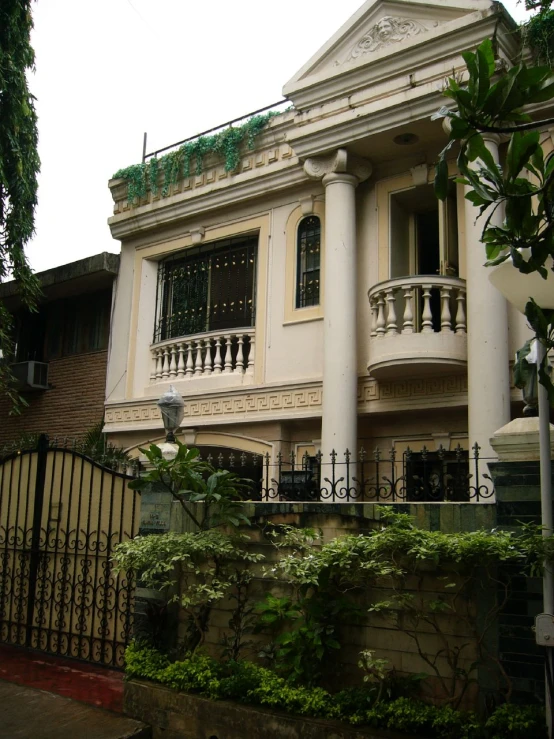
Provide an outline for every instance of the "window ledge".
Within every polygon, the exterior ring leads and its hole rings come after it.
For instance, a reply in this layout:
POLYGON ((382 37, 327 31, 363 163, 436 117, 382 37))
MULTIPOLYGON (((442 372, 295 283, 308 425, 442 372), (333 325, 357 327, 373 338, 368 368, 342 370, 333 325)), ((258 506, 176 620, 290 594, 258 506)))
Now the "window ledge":
POLYGON ((317 321, 323 320, 324 316, 320 311, 316 314, 312 313, 311 314, 301 315, 292 319, 283 322, 283 326, 295 325, 298 324, 317 321))

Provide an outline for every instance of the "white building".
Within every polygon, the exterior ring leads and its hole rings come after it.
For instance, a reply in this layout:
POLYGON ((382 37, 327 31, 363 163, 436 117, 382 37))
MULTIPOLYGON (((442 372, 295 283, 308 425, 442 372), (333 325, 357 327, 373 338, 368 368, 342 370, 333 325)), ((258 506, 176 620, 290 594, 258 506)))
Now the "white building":
MULTIPOLYGON (((477 213, 453 178, 448 202, 439 204, 432 191, 433 166, 446 140, 441 122, 430 117, 445 101, 441 94, 446 78, 466 69, 461 54, 495 33, 499 61, 511 65, 520 52, 516 25, 500 4, 483 0, 368 0, 283 88, 292 109, 270 120, 251 151, 244 149, 238 169, 227 174, 223 161, 212 155, 205 159, 202 173, 182 179, 165 196, 150 194, 130 205, 124 180, 110 181, 115 207, 109 228, 122 245, 108 372, 105 428, 112 442, 130 449, 164 435, 156 399, 172 384, 185 396, 184 440, 201 448, 302 456, 385 447, 438 450, 480 444, 482 457, 493 456, 488 438, 510 420, 510 402, 520 402, 520 392, 510 387, 509 360, 528 336, 524 321, 489 284, 477 213)), ((490 138, 490 149, 502 158, 503 144, 490 138)), ((454 153, 450 173, 456 174, 454 153)))

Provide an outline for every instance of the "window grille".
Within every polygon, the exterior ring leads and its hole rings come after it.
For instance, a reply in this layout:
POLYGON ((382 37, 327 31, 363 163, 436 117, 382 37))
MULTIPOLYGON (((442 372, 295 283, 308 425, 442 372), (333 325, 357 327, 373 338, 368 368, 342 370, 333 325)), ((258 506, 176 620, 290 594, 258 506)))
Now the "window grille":
POLYGON ((190 248, 160 263, 158 278, 157 309, 157 320, 154 333, 154 342, 211 331, 255 326, 255 286, 257 237, 243 237, 190 248))
POLYGON ((308 216, 299 223, 297 234, 297 269, 296 292, 296 308, 319 305, 320 293, 320 261, 321 227, 319 216, 308 216))

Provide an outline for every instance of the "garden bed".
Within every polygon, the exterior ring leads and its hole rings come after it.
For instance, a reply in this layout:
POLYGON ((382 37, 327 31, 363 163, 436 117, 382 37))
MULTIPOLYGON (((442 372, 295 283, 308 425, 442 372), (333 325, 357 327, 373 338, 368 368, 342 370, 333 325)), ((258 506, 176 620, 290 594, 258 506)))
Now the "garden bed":
POLYGON ((152 726, 152 739, 349 739, 412 739, 412 735, 400 734, 366 728, 350 727, 335 721, 291 716, 283 713, 226 701, 216 701, 174 690, 146 681, 130 680, 125 683, 124 696, 124 710, 127 715, 152 726))

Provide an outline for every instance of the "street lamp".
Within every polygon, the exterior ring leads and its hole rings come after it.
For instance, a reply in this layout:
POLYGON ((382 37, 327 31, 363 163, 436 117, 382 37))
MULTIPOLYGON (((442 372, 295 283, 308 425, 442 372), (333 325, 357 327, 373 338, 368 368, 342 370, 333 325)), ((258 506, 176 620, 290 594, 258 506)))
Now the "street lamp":
MULTIPOLYGON (((490 270, 489 280, 515 308, 524 314, 527 302, 532 298, 542 309, 554 309, 554 281, 552 274, 553 259, 549 257, 545 265, 548 271, 548 279, 544 279, 536 272, 524 274, 515 267, 511 258, 490 270)), ((550 454, 550 413, 547 389, 538 381, 539 448, 542 532, 544 537, 551 537, 554 532, 552 490, 552 476, 550 454)), ((536 617, 536 643, 547 647, 547 674, 546 695, 547 715, 549 726, 549 737, 552 737, 552 717, 551 713, 553 692, 550 683, 552 676, 551 648, 554 644, 554 575, 551 566, 545 561, 543 583, 543 613, 536 617)), ((535 342, 537 375, 546 352, 546 346, 536 337, 535 342)), ((524 249, 522 254, 526 259, 529 255, 529 249, 524 249)))
POLYGON ((179 392, 175 390, 174 386, 170 385, 169 389, 161 396, 157 403, 161 411, 164 428, 166 432, 166 443, 175 444, 175 433, 180 427, 184 414, 184 402, 183 398, 179 392))

